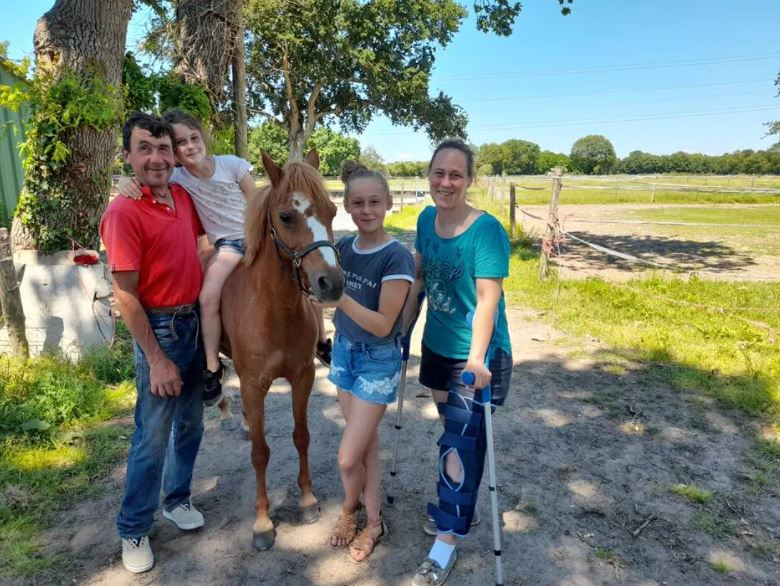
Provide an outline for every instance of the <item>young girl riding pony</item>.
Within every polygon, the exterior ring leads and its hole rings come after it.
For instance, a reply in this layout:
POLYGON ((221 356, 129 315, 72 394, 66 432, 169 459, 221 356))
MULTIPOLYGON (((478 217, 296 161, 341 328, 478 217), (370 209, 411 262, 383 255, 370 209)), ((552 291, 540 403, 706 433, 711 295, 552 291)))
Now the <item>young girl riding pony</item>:
MULTIPOLYGON (((191 196, 208 239, 214 250, 205 272, 204 281, 199 300, 206 365, 204 373, 204 404, 215 405, 222 396, 221 385, 224 368, 219 356, 221 336, 220 304, 223 284, 244 255, 244 217, 247 200, 255 190, 255 182, 250 173, 252 167, 249 162, 234 155, 207 155, 206 136, 200 121, 188 113, 178 110, 169 110, 162 117, 173 126, 176 139, 175 154, 178 165, 171 176, 170 182, 180 184, 191 196)), ((330 341, 325 339, 321 308, 315 305, 320 323, 320 339, 317 349, 317 357, 328 366, 330 360, 330 341)), ((137 180, 124 178, 118 183, 119 193, 140 200, 141 192, 137 180)))

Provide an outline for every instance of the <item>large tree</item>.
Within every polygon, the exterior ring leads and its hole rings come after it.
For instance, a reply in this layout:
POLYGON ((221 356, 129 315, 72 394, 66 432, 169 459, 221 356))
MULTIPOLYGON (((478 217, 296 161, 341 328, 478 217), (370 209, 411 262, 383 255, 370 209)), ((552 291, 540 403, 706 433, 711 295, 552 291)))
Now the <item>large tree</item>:
POLYGON ((287 132, 290 157, 301 158, 304 145, 318 125, 337 121, 342 130, 361 132, 376 113, 383 113, 395 123, 425 129, 433 140, 448 135, 463 135, 466 122, 465 113, 441 92, 432 98, 429 94, 429 79, 436 49, 449 43, 467 11, 454 0, 378 0, 363 2, 356 0, 247 0, 245 11, 248 56, 249 100, 254 112, 282 126, 287 132))
MULTIPOLYGON (((215 112, 234 111, 237 153, 244 154, 246 123, 242 21, 240 8, 243 2, 249 45, 247 49, 248 75, 253 87, 250 96, 254 116, 263 116, 286 130, 290 155, 300 158, 306 141, 317 126, 327 125, 337 117, 343 130, 361 131, 376 112, 387 114, 395 123, 426 129, 433 140, 445 135, 465 134, 466 116, 446 95, 428 96, 428 79, 437 47, 447 44, 467 9, 453 0, 344 0, 145 0, 159 8, 172 7, 176 17, 161 15, 149 39, 149 50, 174 62, 176 71, 190 81, 208 89, 215 112), (228 61, 232 66, 232 91, 226 94, 228 61)), ((509 36, 522 4, 505 0, 477 0, 472 3, 478 29, 509 36)), ((573 0, 558 0, 563 14, 568 14, 573 0)))
POLYGON ((577 140, 572 147, 570 157, 571 162, 575 169, 587 174, 608 174, 616 164, 617 159, 613 145, 607 138, 601 135, 588 135, 577 140))
POLYGON ((30 97, 32 113, 28 127, 25 151, 25 191, 16 210, 14 241, 15 247, 36 248, 46 251, 70 248, 75 245, 97 247, 99 240, 97 225, 102 210, 107 202, 110 185, 110 172, 115 155, 118 124, 122 117, 121 78, 127 28, 134 0, 59 0, 39 19, 34 33, 35 71, 30 97))

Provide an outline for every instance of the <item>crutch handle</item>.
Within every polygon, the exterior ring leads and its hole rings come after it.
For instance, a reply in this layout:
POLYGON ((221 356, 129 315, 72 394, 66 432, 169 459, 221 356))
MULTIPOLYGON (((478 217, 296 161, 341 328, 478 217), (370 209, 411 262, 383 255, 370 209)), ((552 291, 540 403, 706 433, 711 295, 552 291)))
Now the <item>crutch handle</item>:
MULTIPOLYGON (((489 385, 482 389, 476 389, 474 399, 479 402, 484 404, 491 401, 491 386, 489 385)), ((468 386, 473 386, 476 379, 473 372, 464 370, 461 374, 461 381, 468 386)))

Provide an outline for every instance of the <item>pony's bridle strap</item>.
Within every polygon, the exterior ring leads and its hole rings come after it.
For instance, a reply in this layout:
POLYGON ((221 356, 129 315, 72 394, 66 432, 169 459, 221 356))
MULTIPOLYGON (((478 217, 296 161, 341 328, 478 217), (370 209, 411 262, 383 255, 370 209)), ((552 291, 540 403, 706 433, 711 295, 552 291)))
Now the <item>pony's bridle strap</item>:
POLYGON ((300 267, 301 267, 304 257, 315 250, 322 247, 327 247, 333 249, 338 263, 341 264, 340 257, 338 250, 332 242, 328 240, 320 240, 312 242, 300 249, 293 249, 286 244, 278 235, 269 214, 268 222, 270 233, 278 253, 283 254, 292 261, 293 269, 293 275, 300 289, 308 295, 312 295, 312 290, 305 282, 301 275, 300 267))

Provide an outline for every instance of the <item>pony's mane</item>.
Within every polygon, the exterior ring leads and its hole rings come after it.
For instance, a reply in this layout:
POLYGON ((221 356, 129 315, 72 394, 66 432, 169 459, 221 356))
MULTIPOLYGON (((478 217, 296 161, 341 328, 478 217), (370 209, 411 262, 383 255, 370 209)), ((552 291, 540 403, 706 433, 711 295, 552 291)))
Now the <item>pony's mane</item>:
POLYGON ((282 177, 278 188, 274 189, 271 185, 267 185, 257 190, 247 205, 245 221, 245 239, 246 251, 244 257, 245 266, 250 266, 258 253, 266 237, 268 208, 284 195, 295 192, 299 192, 311 195, 315 201, 324 201, 329 206, 333 206, 319 171, 307 163, 300 161, 289 161, 282 169, 282 177))

